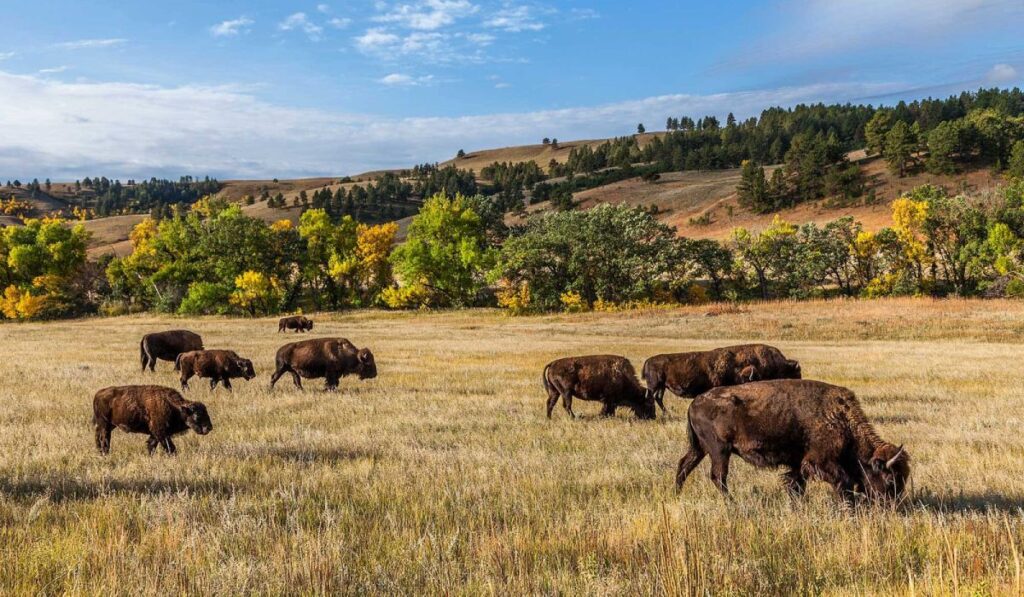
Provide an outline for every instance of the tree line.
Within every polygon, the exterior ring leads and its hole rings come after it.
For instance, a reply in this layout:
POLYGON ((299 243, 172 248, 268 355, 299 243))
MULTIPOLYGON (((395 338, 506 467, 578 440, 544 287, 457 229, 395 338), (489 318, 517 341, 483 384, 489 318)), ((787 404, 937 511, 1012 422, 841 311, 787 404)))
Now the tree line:
POLYGON ((28 220, 25 226, 4 228, 0 237, 0 311, 6 319, 51 318, 86 314, 152 311, 186 314, 268 314, 306 309, 503 307, 517 313, 606 309, 649 304, 699 303, 711 300, 792 299, 837 296, 1024 296, 1024 181, 1018 180, 1000 189, 975 196, 951 195, 936 186, 921 186, 892 203, 892 225, 871 232, 848 216, 823 224, 792 224, 777 217, 764 230, 735 229, 727 241, 682 238, 645 209, 606 204, 587 211, 552 211, 530 217, 521 225, 507 228, 490 197, 438 194, 428 199, 409 226, 404 243, 396 245, 396 223, 368 225, 346 216, 336 221, 323 209, 307 209, 296 226, 286 219, 270 225, 244 214, 238 205, 207 197, 163 220, 147 218, 131 232, 132 254, 93 262, 86 260, 87 232, 57 219, 28 220))

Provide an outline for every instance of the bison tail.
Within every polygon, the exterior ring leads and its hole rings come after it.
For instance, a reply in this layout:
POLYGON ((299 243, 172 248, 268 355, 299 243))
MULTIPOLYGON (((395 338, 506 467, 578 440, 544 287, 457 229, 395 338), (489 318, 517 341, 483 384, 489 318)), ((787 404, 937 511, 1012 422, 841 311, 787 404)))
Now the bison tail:
POLYGON ((140 358, 143 371, 144 372, 149 360, 149 356, 146 344, 146 338, 143 338, 140 342, 140 358))
POLYGON ((698 451, 703 452, 703 448, 700 443, 696 433, 693 426, 692 421, 688 415, 687 426, 687 433, 690 447, 692 451, 698 451))
POLYGON ((176 356, 174 364, 174 370, 176 371, 180 371, 181 369, 181 358, 184 353, 180 353, 176 356))
POLYGON ((548 372, 550 368, 550 363, 544 367, 542 375, 542 379, 543 385, 546 391, 550 393, 551 385, 548 376, 548 372))

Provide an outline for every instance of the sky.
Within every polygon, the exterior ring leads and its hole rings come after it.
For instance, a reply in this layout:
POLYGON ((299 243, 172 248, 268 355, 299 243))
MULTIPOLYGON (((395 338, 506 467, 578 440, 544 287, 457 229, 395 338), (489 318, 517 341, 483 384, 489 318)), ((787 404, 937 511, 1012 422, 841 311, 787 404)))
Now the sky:
POLYGON ((633 1, 407 0, 392 1, 174 0, 3 0, 4 35, 0 37, 0 178, 69 180, 98 175, 121 179, 210 175, 223 179, 344 175, 448 159, 458 151, 540 142, 540 138, 583 139, 630 134, 641 121, 650 130, 662 130, 667 116, 754 116, 769 106, 821 101, 884 104, 992 86, 1015 87, 1024 81, 1024 0, 807 0, 633 1))

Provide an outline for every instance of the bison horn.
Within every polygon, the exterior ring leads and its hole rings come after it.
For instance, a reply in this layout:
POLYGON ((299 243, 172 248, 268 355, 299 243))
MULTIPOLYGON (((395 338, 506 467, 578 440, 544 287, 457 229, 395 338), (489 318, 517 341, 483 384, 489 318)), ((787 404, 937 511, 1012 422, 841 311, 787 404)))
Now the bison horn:
POLYGON ((900 445, 898 450, 896 454, 892 458, 886 462, 886 468, 892 469, 893 466, 904 452, 904 446, 900 445))

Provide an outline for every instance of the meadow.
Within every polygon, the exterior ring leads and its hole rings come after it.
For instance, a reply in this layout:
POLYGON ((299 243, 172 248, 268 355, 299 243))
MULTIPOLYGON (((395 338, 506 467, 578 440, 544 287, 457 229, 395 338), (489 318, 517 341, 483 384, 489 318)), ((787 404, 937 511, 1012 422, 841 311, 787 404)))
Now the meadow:
POLYGON ((251 594, 334 593, 475 594, 1021 594, 1024 541, 1024 364, 1019 357, 1024 330, 1024 302, 893 299, 889 300, 745 304, 739 313, 707 307, 513 318, 489 310, 442 313, 363 312, 315 315, 314 336, 340 335, 374 351, 380 375, 371 381, 344 379, 338 394, 321 393, 322 381, 310 381, 301 393, 285 377, 272 393, 267 385, 277 347, 296 338, 277 333, 276 320, 139 316, 0 326, 0 592, 7 594, 251 594), (686 447, 686 401, 667 395, 670 416, 642 423, 625 410, 612 419, 596 419, 599 404, 576 401, 579 420, 569 420, 559 405, 552 420, 545 419, 541 369, 553 357, 610 352, 629 356, 638 370, 646 356, 750 341, 768 341, 802 363, 804 376, 852 388, 884 439, 905 444, 912 457, 914 495, 903 508, 841 507, 827 486, 813 482, 804 501, 790 501, 775 474, 734 459, 730 479, 734 502, 725 501, 709 480, 705 460, 677 496, 673 486, 674 467, 686 447), (139 373, 138 340, 146 332, 183 326, 203 334, 207 348, 232 348, 255 361, 258 378, 236 383, 233 395, 196 382, 186 396, 207 403, 215 427, 210 435, 178 438, 178 456, 146 455, 144 436, 114 432, 110 456, 97 455, 91 424, 93 393, 108 384, 155 383, 178 387, 171 363, 160 362, 155 375, 139 373))

